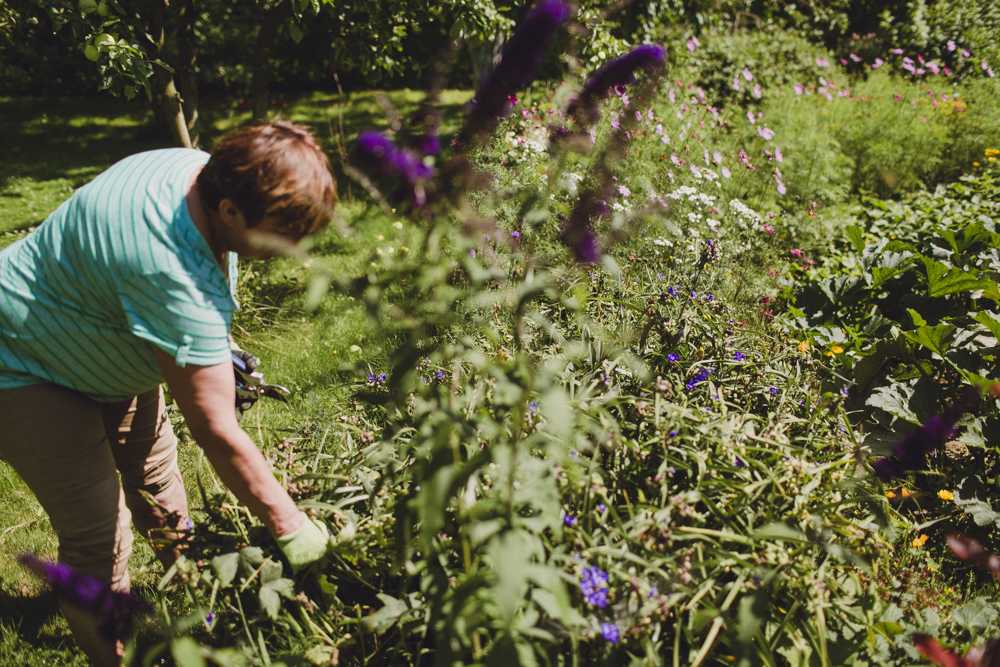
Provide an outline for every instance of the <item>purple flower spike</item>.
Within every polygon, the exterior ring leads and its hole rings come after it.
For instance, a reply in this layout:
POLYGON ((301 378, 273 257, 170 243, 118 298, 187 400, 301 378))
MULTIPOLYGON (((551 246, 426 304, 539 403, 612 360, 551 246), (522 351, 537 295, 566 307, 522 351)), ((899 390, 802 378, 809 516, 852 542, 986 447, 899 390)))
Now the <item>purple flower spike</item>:
POLYGON ((571 9, 569 3, 558 0, 542 0, 530 11, 507 43, 501 60, 492 72, 483 79, 474 99, 467 128, 474 133, 488 129, 496 118, 505 116, 510 112, 515 93, 534 80, 537 69, 542 61, 544 52, 556 31, 569 17, 571 9))
POLYGON ((926 457, 942 446, 956 431, 955 427, 961 418, 975 403, 978 395, 975 389, 970 388, 963 393, 956 402, 942 413, 931 417, 919 428, 915 430, 893 447, 891 456, 880 459, 872 466, 875 471, 883 480, 889 480, 894 477, 901 476, 908 471, 922 470, 926 468, 926 457))
POLYGON ((568 110, 569 115, 577 115, 583 124, 590 124, 596 121, 599 116, 596 102, 610 95, 612 91, 636 82, 636 72, 641 68, 651 73, 662 68, 665 58, 665 50, 662 46, 654 44, 640 46, 632 51, 610 62, 592 75, 583 88, 578 98, 572 102, 568 110))
POLYGON ((597 262, 600 259, 601 253, 599 242, 595 234, 588 229, 585 233, 581 235, 574 245, 574 249, 577 261, 581 263, 589 264, 597 262))
POLYGON ((620 640, 620 630, 617 625, 610 623, 602 623, 601 628, 602 637, 609 642, 616 643, 620 640))
POLYGON ((150 610, 146 603, 135 598, 130 594, 111 590, 110 586, 91 576, 84 574, 65 564, 46 562, 26 552, 18 558, 19 562, 32 573, 45 581, 62 600, 85 611, 97 619, 99 631, 104 638, 111 641, 122 639, 130 635, 137 616, 150 610))
MULTIPOLYGON (((432 168, 424 164, 420 156, 413 150, 399 147, 385 134, 371 130, 367 130, 360 133, 357 140, 357 150, 362 161, 377 170, 384 176, 399 179, 399 191, 395 197, 398 201, 409 199, 415 208, 421 207, 426 201, 424 183, 432 178, 434 173, 432 168)), ((436 142, 436 137, 431 138, 436 142)))

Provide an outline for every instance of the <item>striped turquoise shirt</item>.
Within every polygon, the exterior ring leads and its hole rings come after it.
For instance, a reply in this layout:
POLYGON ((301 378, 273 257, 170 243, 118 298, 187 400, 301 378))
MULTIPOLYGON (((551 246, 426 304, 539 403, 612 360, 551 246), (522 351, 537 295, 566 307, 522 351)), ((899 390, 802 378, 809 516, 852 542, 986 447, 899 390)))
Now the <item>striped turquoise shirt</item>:
POLYGON ((207 162, 209 154, 191 149, 164 149, 137 154, 121 160, 76 192, 27 237, 0 252, 0 389, 50 382, 75 389, 99 401, 123 400, 156 387, 163 380, 152 345, 169 353, 179 364, 212 365, 229 361, 228 331, 236 304, 232 294, 236 278, 235 257, 231 253, 228 282, 187 210, 185 187, 192 172, 207 162))

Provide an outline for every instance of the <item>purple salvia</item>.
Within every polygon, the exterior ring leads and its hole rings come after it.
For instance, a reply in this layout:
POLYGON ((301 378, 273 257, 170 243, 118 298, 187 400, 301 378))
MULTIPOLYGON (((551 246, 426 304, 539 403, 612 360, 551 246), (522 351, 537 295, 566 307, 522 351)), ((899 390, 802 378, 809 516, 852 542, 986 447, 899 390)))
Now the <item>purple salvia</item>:
POLYGON ((137 616, 150 611, 149 605, 126 592, 113 591, 109 585, 92 576, 84 574, 65 564, 44 561, 26 552, 17 558, 21 564, 51 587, 60 599, 92 615, 97 621, 99 631, 104 638, 110 641, 120 640, 130 635, 137 616))
POLYGON ((577 116, 582 124, 590 124, 596 121, 599 116, 597 105, 598 101, 610 95, 612 90, 632 84, 636 81, 636 72, 641 69, 651 73, 662 68, 665 57, 665 50, 662 46, 654 44, 640 46, 628 53, 610 62, 593 74, 584 86, 579 96, 572 102, 567 110, 568 114, 577 116))
POLYGON ((496 119, 507 115, 512 108, 511 99, 515 93, 533 81, 543 58, 545 50, 557 30, 570 16, 571 8, 569 3, 558 0, 543 0, 534 7, 517 28, 507 44, 500 62, 482 81, 471 105, 471 111, 463 135, 476 134, 492 129, 496 119))

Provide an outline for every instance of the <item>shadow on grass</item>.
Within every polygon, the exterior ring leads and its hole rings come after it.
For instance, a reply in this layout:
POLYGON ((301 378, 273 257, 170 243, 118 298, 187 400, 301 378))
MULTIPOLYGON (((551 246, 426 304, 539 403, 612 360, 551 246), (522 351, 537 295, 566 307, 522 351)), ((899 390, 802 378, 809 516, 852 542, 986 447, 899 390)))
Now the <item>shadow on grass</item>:
POLYGON ((61 620, 61 613, 56 595, 49 590, 33 595, 14 594, 9 590, 0 589, 0 627, 16 631, 20 643, 29 645, 35 649, 41 649, 58 652, 68 649, 74 644, 65 626, 65 622, 61 620), (62 623, 63 628, 53 631, 55 623, 62 623))

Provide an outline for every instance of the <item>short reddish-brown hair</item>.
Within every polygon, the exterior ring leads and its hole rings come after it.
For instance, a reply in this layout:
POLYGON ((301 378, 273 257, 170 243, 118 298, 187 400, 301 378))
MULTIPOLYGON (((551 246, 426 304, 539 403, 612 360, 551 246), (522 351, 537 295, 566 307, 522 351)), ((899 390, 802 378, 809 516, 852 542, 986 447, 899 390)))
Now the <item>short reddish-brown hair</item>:
POLYGON ((211 210, 217 210, 222 199, 230 199, 242 213, 249 227, 257 226, 265 217, 276 217, 284 228, 303 235, 320 230, 330 222, 337 199, 336 187, 330 171, 329 161, 309 129, 283 120, 277 120, 269 124, 231 131, 215 145, 211 157, 198 176, 197 182, 201 198, 211 210))

